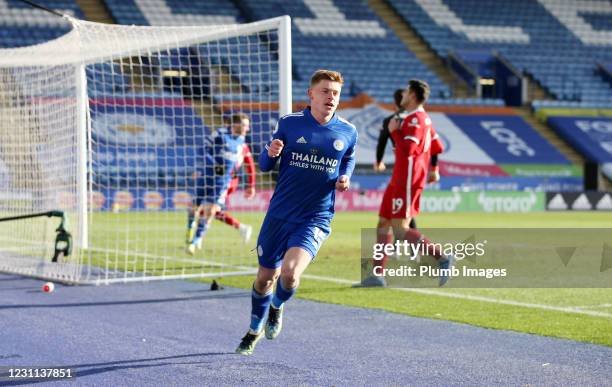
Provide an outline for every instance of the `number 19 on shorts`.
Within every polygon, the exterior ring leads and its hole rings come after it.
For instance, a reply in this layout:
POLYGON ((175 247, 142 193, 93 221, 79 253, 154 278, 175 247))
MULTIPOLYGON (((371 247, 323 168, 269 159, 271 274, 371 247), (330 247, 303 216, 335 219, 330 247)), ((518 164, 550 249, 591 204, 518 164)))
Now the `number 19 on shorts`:
POLYGON ((401 198, 393 198, 392 201, 392 212, 393 214, 397 214, 403 208, 404 200, 401 198))

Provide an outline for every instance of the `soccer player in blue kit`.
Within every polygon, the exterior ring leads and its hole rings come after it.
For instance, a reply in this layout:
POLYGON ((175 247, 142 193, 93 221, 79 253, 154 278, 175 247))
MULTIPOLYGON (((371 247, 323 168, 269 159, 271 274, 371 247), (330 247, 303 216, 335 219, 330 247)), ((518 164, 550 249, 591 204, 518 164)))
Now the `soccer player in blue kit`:
POLYGON ((232 172, 242 157, 242 153, 245 142, 245 136, 250 127, 249 117, 245 113, 237 112, 230 117, 230 124, 229 131, 225 128, 219 128, 208 142, 198 161, 199 167, 196 180, 196 207, 188 213, 187 236, 187 253, 193 255, 196 249, 201 249, 204 235, 208 229, 213 218, 225 205, 225 201, 232 177, 232 172), (202 213, 201 217, 197 216, 202 213))
POLYGON ((273 133, 271 141, 258 159, 261 171, 270 171, 280 158, 279 177, 276 187, 258 237, 257 248, 259 267, 252 291, 252 307, 250 328, 236 349, 237 353, 250 355, 263 335, 268 339, 275 339, 282 329, 283 304, 290 299, 298 287, 301 275, 316 255, 323 242, 331 232, 330 223, 334 214, 335 190, 342 191, 348 190, 355 163, 355 148, 357 140, 357 130, 352 124, 335 114, 339 101, 343 80, 341 73, 328 70, 318 70, 312 76, 308 93, 310 104, 305 110, 281 117, 273 133))

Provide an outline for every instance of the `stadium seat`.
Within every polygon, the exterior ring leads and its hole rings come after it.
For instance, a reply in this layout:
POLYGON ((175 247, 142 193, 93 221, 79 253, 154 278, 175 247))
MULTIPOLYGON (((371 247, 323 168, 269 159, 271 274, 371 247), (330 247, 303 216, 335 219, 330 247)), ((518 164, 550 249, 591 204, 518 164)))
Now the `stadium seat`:
MULTIPOLYGON (((497 50, 516 67, 532 77, 558 100, 585 103, 601 103, 612 99, 612 89, 599 70, 598 64, 612 64, 612 52, 607 41, 601 41, 599 32, 612 29, 608 6, 601 2, 599 11, 580 13, 580 17, 592 28, 578 38, 537 0, 524 0, 500 3, 494 0, 442 0, 438 3, 412 0, 388 0, 401 17, 417 31, 440 57, 445 58, 452 51, 497 50), (520 29, 522 34, 505 34, 499 27, 520 29), (427 11, 421 4, 433 4, 427 11), (432 12, 440 19, 433 21, 432 12)), ((351 83, 350 93, 365 92, 384 102, 390 102, 393 90, 404 85, 408 78, 423 78, 431 84, 433 97, 442 101, 451 97, 451 90, 405 46, 365 2, 334 0, 329 7, 327 2, 310 2, 321 8, 316 13, 302 0, 282 2, 277 0, 244 0, 233 2, 214 0, 191 2, 165 0, 173 15, 196 16, 207 16, 213 22, 231 19, 239 22, 259 20, 286 14, 293 16, 294 89, 303 89, 311 73, 317 68, 328 67, 340 70, 351 83), (321 15, 342 15, 346 20, 320 23, 321 15)), ((60 36, 70 29, 65 21, 21 3, 9 0, 12 22, 0 27, 0 47, 14 47, 35 44, 60 36)), ((133 0, 106 0, 105 4, 117 23, 143 25, 152 24, 147 15, 133 0)), ((83 13, 73 0, 40 0, 39 4, 83 18, 83 13)), ((241 79, 244 94, 262 90, 261 85, 269 79, 264 70, 263 78, 249 77, 241 79)), ((238 66, 228 57, 220 60, 234 76, 244 69, 238 66)), ((258 58, 264 67, 274 54, 268 52, 266 57, 258 58)), ((269 98, 276 97, 277 90, 270 90, 269 98)), ((476 100, 478 104, 500 103, 476 100)), ((217 60, 204 58, 203 63, 217 60)))
MULTIPOLYGON (((474 1, 444 0, 442 4, 457 16, 452 21, 444 19, 434 21, 430 15, 434 10, 426 10, 415 0, 391 0, 390 2, 403 19, 417 30, 441 57, 446 57, 451 50, 464 50, 477 49, 501 52, 516 67, 530 75, 553 95, 559 99, 577 99, 581 102, 612 101, 612 89, 594 73, 593 68, 596 61, 610 61, 612 57, 612 50, 602 48, 611 43, 603 41, 596 45, 586 44, 576 37, 536 0, 525 0, 517 2, 500 2, 492 0, 474 1), (469 26, 481 28, 488 25, 520 28, 529 35, 529 42, 512 42, 502 36, 491 34, 493 27, 484 27, 483 34, 490 38, 477 40, 457 30, 469 26), (590 92, 584 93, 568 93, 567 89, 577 86, 590 92)), ((603 8, 601 12, 583 13, 579 14, 596 31, 612 31, 612 20, 603 8)), ((594 37, 594 31, 586 37, 594 37)))
MULTIPOLYGON (((10 22, 5 22, 0 24, 0 48, 8 48, 32 45, 41 43, 48 40, 53 39, 65 34, 70 30, 70 26, 68 22, 62 18, 34 8, 27 4, 10 0, 7 4, 10 15, 5 19, 10 19, 10 22)), ((72 0, 37 0, 36 3, 41 5, 78 18, 84 18, 83 13, 77 4, 72 0)))
MULTIPOLYGON (((281 2, 274 0, 242 0, 243 7, 254 21, 288 14, 292 15, 293 61, 296 66, 298 78, 306 81, 317 68, 331 68, 341 71, 351 86, 343 95, 365 92, 376 99, 386 102, 392 102, 392 92, 399 87, 403 87, 410 78, 418 77, 426 79, 432 87, 432 94, 441 96, 450 95, 450 90, 421 62, 413 55, 375 13, 364 3, 345 0, 334 0, 332 9, 327 12, 342 12, 355 28, 351 28, 348 23, 332 25, 315 22, 312 11, 301 1, 281 2)), ((294 81, 293 88, 297 91, 307 88, 307 82, 294 81)))
MULTIPOLYGON (((612 20, 609 15, 612 7, 609 2, 599 2, 599 12, 592 6, 593 12, 585 12, 578 15, 593 29, 582 37, 576 36, 537 0, 528 0, 501 2, 494 0, 441 0, 441 7, 435 7, 436 2, 427 2, 412 0, 388 0, 398 14, 420 34, 440 57, 445 58, 452 50, 481 50, 498 51, 516 67, 531 76, 558 99, 584 103, 612 100, 612 88, 594 70, 596 62, 612 62, 612 52, 609 41, 598 39, 602 36, 594 31, 612 31, 612 20), (520 28, 523 37, 528 34, 529 40, 513 39, 500 33, 498 27, 520 28), (579 85, 584 92, 567 92, 579 85), (590 39, 588 44, 582 40, 590 39), (425 9, 421 4, 428 5, 425 9), (439 20, 433 20, 434 15, 439 20)), ((558 4, 566 4, 566 14, 571 14, 571 2, 558 4)))

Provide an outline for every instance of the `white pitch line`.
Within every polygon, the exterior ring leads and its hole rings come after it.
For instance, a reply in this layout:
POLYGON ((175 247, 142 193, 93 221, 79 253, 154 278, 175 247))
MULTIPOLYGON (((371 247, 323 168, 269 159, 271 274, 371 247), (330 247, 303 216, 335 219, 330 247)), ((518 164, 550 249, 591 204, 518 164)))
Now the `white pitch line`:
POLYGON ((596 305, 575 306, 571 308, 578 309, 586 309, 599 308, 612 307, 612 304, 598 304, 596 305))
MULTIPOLYGON (((612 304, 603 304, 595 306, 575 307, 561 307, 508 300, 487 297, 468 295, 457 293, 444 292, 431 289, 401 288, 391 288, 389 289, 400 291, 424 294, 452 298, 508 305, 536 309, 546 310, 586 315, 597 317, 612 318, 612 313, 600 312, 588 310, 582 308, 605 307, 612 306, 612 304)), ((302 277, 310 279, 342 284, 354 284, 356 281, 331 277, 303 274, 302 277)), ((204 260, 200 261, 192 259, 183 259, 183 261, 190 262, 206 263, 208 264, 222 267, 227 266, 242 269, 247 267, 236 265, 231 265, 204 260)), ((169 257, 156 257, 163 259, 172 259, 169 257)), ((94 249, 98 251, 104 251, 107 249, 94 249)), ((149 254, 138 254, 145 257, 149 254)))
MULTIPOLYGON (((597 317, 612 318, 612 313, 600 312, 580 309, 575 307, 562 307, 539 304, 521 302, 487 297, 445 292, 431 289, 401 288, 388 288, 393 290, 431 295, 444 297, 461 299, 507 305, 529 308, 585 315, 597 317)), ((330 277, 303 274, 302 277, 310 279, 342 284, 353 284, 357 281, 330 277)))

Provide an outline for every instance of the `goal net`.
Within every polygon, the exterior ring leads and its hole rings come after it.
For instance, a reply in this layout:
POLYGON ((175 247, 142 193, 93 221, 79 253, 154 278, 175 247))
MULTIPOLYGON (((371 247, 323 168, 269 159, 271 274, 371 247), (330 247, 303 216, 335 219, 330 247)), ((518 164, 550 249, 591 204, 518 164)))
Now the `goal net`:
POLYGON ((0 50, 0 271, 76 283, 106 283, 161 279, 225 276, 252 272, 257 262, 254 250, 259 227, 273 188, 273 175, 257 171, 254 177, 249 174, 248 159, 243 151, 232 154, 213 140, 216 133, 231 133, 230 122, 234 113, 243 112, 250 118, 250 130, 244 138, 255 159, 268 139, 278 117, 291 111, 290 20, 285 17, 238 25, 183 27, 157 27, 106 25, 67 18, 73 26, 69 34, 36 46, 0 50), (212 196, 225 204, 223 212, 212 221, 198 248, 187 250, 188 210, 204 192, 208 202, 212 196), (59 218, 28 215, 60 210, 65 215, 62 223, 72 236, 72 251, 51 262, 57 247, 59 218), (215 164, 224 159, 235 160, 232 170, 219 172, 215 164), (223 198, 225 187, 220 181, 233 181, 233 193, 223 198), (255 196, 248 199, 246 192, 255 187, 255 196), (206 175, 212 170, 223 177, 206 175))

